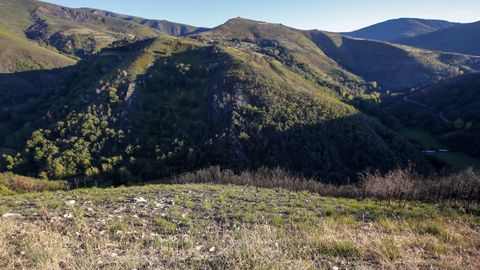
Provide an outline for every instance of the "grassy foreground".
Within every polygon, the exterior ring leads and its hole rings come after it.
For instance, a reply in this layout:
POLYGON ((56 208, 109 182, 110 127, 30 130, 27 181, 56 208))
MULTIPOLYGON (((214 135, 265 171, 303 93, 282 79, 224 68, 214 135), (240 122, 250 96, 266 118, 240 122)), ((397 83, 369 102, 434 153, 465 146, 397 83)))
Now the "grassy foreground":
POLYGON ((480 217, 461 214, 447 207, 416 203, 402 204, 321 197, 311 193, 224 185, 156 185, 141 187, 110 189, 90 189, 23 194, 0 197, 0 269, 379 269, 480 269, 480 217))

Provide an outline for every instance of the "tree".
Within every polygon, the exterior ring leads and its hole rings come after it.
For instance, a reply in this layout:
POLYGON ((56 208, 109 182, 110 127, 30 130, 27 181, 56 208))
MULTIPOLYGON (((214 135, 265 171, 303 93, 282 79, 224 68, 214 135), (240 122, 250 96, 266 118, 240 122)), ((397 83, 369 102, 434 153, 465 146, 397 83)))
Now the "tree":
POLYGON ((457 129, 463 129, 465 126, 465 122, 461 119, 460 118, 456 120, 455 119, 454 126, 457 129))
POLYGON ((117 89, 115 87, 111 87, 109 90, 108 95, 109 95, 109 99, 111 103, 117 103, 119 100, 119 98, 117 94, 117 89))

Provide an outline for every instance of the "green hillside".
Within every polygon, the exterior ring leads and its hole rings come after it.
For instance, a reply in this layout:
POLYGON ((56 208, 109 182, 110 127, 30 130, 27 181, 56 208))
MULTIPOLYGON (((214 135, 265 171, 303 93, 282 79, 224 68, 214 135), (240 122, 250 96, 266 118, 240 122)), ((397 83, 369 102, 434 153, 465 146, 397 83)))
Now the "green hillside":
POLYGON ((393 89, 398 90, 413 87, 426 85, 463 74, 480 70, 480 58, 456 54, 439 53, 386 43, 373 41, 348 38, 337 34, 319 31, 303 31, 279 25, 237 18, 209 31, 204 32, 192 37, 205 42, 231 46, 244 50, 255 51, 274 57, 295 71, 320 79, 320 83, 329 83, 329 87, 336 88, 343 95, 352 94, 357 95, 366 90, 372 90, 366 82, 377 82, 379 86, 386 90, 393 89))
POLYGON ((464 73, 480 70, 480 57, 471 57, 463 55, 433 52, 402 46, 392 44, 360 39, 353 39, 336 34, 318 31, 311 31, 307 33, 325 54, 347 70, 369 81, 375 81, 383 88, 396 90, 431 84, 440 80, 458 76, 464 73))
POLYGON ((133 22, 150 27, 172 36, 184 36, 196 32, 208 30, 205 28, 201 28, 193 26, 171 22, 166 20, 156 20, 148 19, 127 15, 120 14, 102 10, 85 8, 83 9, 91 13, 109 17, 118 18, 127 21, 133 22))
MULTIPOLYGON (((480 58, 457 54, 438 53, 386 43, 348 38, 337 34, 315 31, 301 31, 281 25, 236 18, 210 30, 180 38, 171 37, 151 28, 128 20, 31 1, 22 1, 10 6, 31 10, 32 25, 27 28, 27 35, 69 54, 94 54, 75 65, 51 71, 43 70, 2 75, 0 127, 0 147, 4 155, 0 164, 2 170, 12 170, 18 173, 57 179, 82 179, 107 185, 128 183, 160 178, 213 165, 220 165, 237 171, 278 166, 300 174, 342 182, 358 180, 359 173, 369 170, 384 172, 415 163, 419 172, 428 172, 431 168, 419 149, 375 119, 364 114, 351 104, 380 103, 380 91, 410 89, 480 69, 480 58), (114 40, 129 40, 109 46, 114 40), (69 37, 82 37, 73 41, 69 37), (148 38, 150 34, 160 37, 148 38)), ((24 70, 44 68, 34 66, 24 70)))
POLYGON ((152 36, 157 36, 161 33, 148 27, 118 19, 96 15, 77 10, 31 0, 2 0, 0 11, 0 42, 0 72, 4 73, 19 72, 33 70, 42 70, 73 65, 77 61, 61 54, 81 56, 96 52, 115 41, 125 39, 134 40, 152 36))
POLYGON ((309 80, 285 66, 275 58, 231 47, 223 48, 187 40, 163 37, 132 45, 126 50, 121 48, 102 52, 95 58, 80 65, 69 83, 73 88, 54 87, 41 104, 50 104, 42 113, 50 116, 35 122, 33 135, 27 142, 16 144, 20 154, 14 161, 17 172, 38 174, 58 178, 110 176, 120 182, 142 179, 152 179, 199 168, 218 164, 235 169, 257 168, 261 166, 280 166, 309 175, 326 177, 343 181, 359 172, 372 167, 385 171, 407 164, 409 160, 415 160, 420 168, 426 165, 418 152, 395 134, 340 100, 335 91, 309 80), (101 74, 94 73, 97 69, 105 71, 101 74))
POLYGON ((0 28, 0 73, 6 73, 19 72, 31 70, 49 69, 54 68, 63 67, 75 64, 76 60, 39 46, 35 43, 18 36, 4 29, 0 28))
POLYGON ((233 47, 245 51, 254 51, 272 57, 286 65, 291 70, 304 76, 317 83, 336 89, 337 92, 343 95, 348 94, 356 94, 360 91, 364 90, 365 83, 363 79, 347 71, 324 53, 301 31, 292 28, 277 24, 273 24, 245 19, 239 18, 228 20, 230 21, 213 29, 196 35, 192 35, 193 38, 209 44, 216 44, 233 47))
POLYGON ((471 74, 449 80, 423 88, 409 95, 408 100, 419 104, 416 104, 402 100, 397 101, 391 109, 402 121, 416 127, 420 127, 437 135, 441 140, 449 145, 465 152, 478 158, 480 157, 480 152, 478 147, 471 147, 480 144, 480 90, 480 74, 471 74))

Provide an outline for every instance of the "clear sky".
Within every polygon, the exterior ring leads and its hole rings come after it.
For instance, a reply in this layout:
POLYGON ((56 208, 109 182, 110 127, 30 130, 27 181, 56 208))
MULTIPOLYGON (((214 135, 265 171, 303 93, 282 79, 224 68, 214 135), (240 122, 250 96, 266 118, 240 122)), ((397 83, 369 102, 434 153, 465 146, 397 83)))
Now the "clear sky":
POLYGON ((240 17, 282 24, 301 29, 316 29, 340 32, 355 30, 379 22, 395 18, 408 17, 432 19, 440 19, 458 22, 472 22, 480 20, 480 0, 47 0, 45 1, 71 7, 89 7, 103 9, 120 13, 154 19, 162 19, 204 27, 213 27, 221 24, 231 18, 240 17))

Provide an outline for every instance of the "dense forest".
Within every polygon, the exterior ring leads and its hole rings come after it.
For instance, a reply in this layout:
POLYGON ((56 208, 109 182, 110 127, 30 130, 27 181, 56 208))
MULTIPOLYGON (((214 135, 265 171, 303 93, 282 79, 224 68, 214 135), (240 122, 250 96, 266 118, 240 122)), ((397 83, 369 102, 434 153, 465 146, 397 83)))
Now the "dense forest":
POLYGON ((16 23, 12 27, 0 24, 0 42, 8 46, 16 39, 23 46, 2 52, 0 81, 0 170, 47 179, 61 179, 92 184, 117 185, 154 180, 216 165, 236 171, 255 170, 264 167, 279 167, 297 174, 336 183, 359 181, 359 174, 368 171, 386 172, 415 164, 416 171, 427 174, 450 165, 435 161, 422 153, 425 147, 414 144, 401 133, 402 126, 423 127, 448 144, 478 158, 478 149, 467 146, 478 142, 478 130, 476 86, 462 80, 453 94, 450 90, 458 77, 474 81, 480 68, 480 57, 423 50, 379 41, 357 39, 322 31, 303 31, 281 25, 236 18, 211 30, 162 21, 147 20, 91 9, 71 9, 29 0, 9 2, 0 13, 16 23), (437 122, 439 112, 452 121, 444 124, 437 122), (441 104, 446 95, 454 95, 455 102, 441 104), (413 106, 409 99, 426 106, 413 106), (18 18, 11 18, 11 12, 18 12, 18 18))

